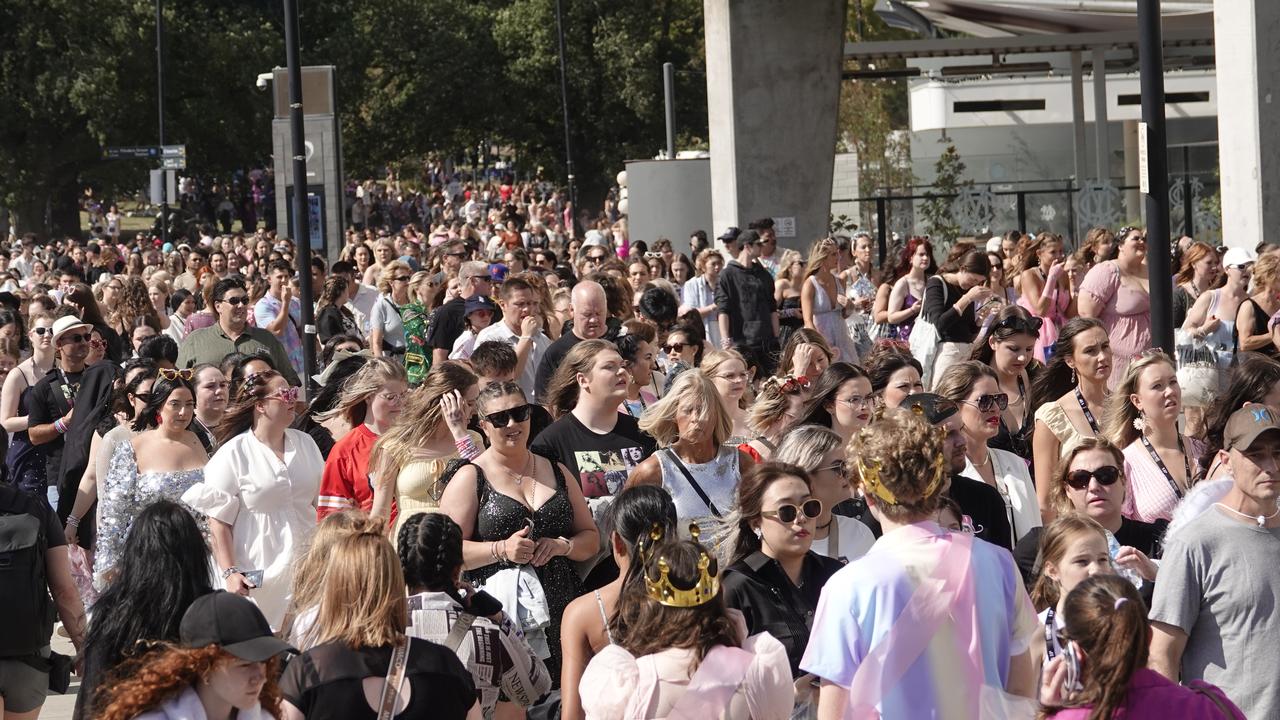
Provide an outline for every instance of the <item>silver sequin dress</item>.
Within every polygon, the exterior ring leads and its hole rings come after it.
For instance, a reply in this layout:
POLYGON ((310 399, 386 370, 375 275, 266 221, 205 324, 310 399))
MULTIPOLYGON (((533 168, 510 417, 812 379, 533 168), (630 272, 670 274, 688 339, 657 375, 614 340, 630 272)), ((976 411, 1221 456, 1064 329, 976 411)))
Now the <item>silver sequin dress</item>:
MULTIPOLYGON (((100 590, 104 588, 107 574, 117 563, 126 537, 134 520, 143 509, 158 500, 165 499, 180 503, 183 492, 204 479, 203 469, 171 472, 155 472, 139 473, 132 442, 128 440, 118 443, 112 455, 108 472, 101 480, 98 503, 98 535, 96 556, 94 566, 94 583, 100 590)), ((205 530, 203 517, 196 514, 197 519, 205 530)))

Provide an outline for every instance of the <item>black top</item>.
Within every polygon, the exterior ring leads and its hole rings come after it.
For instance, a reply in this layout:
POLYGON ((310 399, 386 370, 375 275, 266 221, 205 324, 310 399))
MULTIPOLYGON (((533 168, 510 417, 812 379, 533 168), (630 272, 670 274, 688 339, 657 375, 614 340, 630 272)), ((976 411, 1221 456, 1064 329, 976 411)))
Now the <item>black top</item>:
MULTIPOLYGON (((93 434, 104 416, 111 412, 110 399, 114 392, 114 383, 122 372, 117 364, 104 360, 87 368, 80 377, 78 391, 75 395, 76 410, 69 424, 68 430, 63 439, 64 443, 57 475, 49 474, 50 483, 56 476, 60 492, 58 514, 64 521, 73 508, 79 483, 90 462, 90 451, 93 434)), ((79 536, 81 546, 92 548, 93 539, 96 535, 96 512, 90 511, 81 521, 79 536)))
POLYGON ((732 342, 739 345, 771 344, 775 337, 772 322, 772 314, 777 310, 774 281, 767 269, 757 262, 745 268, 736 259, 727 263, 720 275, 715 292, 715 302, 718 309, 730 318, 729 336, 732 342))
POLYGON ((743 612, 750 635, 766 631, 782 642, 787 652, 794 678, 802 675, 799 664, 806 648, 822 588, 830 577, 845 566, 840 560, 809 552, 805 558, 799 586, 794 585, 777 561, 758 551, 726 568, 722 581, 726 604, 743 612))
POLYGON ((928 278, 922 304, 921 317, 926 318, 933 322, 942 342, 970 343, 974 341, 979 329, 974 306, 971 302, 962 312, 956 312, 955 303, 967 292, 956 285, 945 282, 940 275, 928 278), (944 303, 942 288, 945 284, 946 298, 944 303))
POLYGON ((359 331, 351 312, 345 308, 332 305, 327 305, 319 311, 316 317, 319 341, 323 344, 336 335, 346 334, 363 335, 359 331))
MULTIPOLYGON (((983 482, 953 474, 946 494, 960 506, 962 512, 974 522, 976 537, 1006 549, 1013 549, 1012 531, 1009 523, 1003 498, 997 489, 983 482)), ((879 523, 863 504, 854 515, 872 530, 875 537, 879 538, 883 532, 879 523)))
MULTIPOLYGON (((29 428, 50 424, 67 414, 79 392, 80 383, 83 372, 63 373, 56 364, 53 369, 43 377, 32 387, 28 405, 29 428)), ((48 482, 61 488, 62 457, 65 446, 65 435, 59 435, 51 441, 42 445, 46 463, 46 477, 48 482)), ((72 422, 76 419, 73 415, 72 422)))
POLYGON ((535 376, 535 394, 540 399, 544 399, 550 381, 565 357, 572 348, 582 340, 566 327, 561 336, 550 344, 542 357, 535 376))
MULTIPOLYGON (((1248 335, 1261 335, 1268 333, 1268 324, 1270 317, 1262 307, 1252 298, 1246 298, 1244 302, 1250 303, 1253 311, 1253 327, 1248 335)), ((1253 351, 1265 355, 1274 359, 1280 357, 1280 350, 1275 347, 1274 343, 1267 343, 1253 351)), ((1237 324, 1233 329, 1233 345, 1236 353, 1241 352, 1239 341, 1239 328, 1237 324)))
POLYGON ((451 351, 456 340, 465 331, 465 302, 461 297, 456 297, 443 304, 433 313, 428 326, 426 341, 428 346, 434 349, 442 349, 446 351, 451 351))
MULTIPOLYGON (((1167 527, 1167 522, 1147 523, 1122 517, 1120 527, 1115 536, 1120 545, 1132 547, 1142 552, 1152 559, 1158 558, 1161 553, 1160 541, 1167 527)), ((1038 578, 1037 563, 1040 551, 1040 541, 1043 527, 1032 528, 1018 543, 1014 551, 1014 559, 1023 576, 1027 589, 1031 588, 1038 578)))
POLYGON ((1175 328, 1181 328, 1185 320, 1186 316, 1196 300, 1185 287, 1179 285, 1173 291, 1172 298, 1173 320, 1175 328))
MULTIPOLYGON (((332 641, 318 646, 290 660, 281 678, 280 687, 283 697, 299 709, 308 720, 376 720, 378 712, 366 702, 362 684, 364 678, 386 678, 393 648, 389 646, 353 649, 332 641)), ((405 679, 410 689, 409 705, 395 717, 399 720, 428 719, 433 720, 464 719, 477 698, 473 679, 456 655, 443 646, 420 639, 411 639, 405 679)))
POLYGON ((536 437, 531 447, 533 452, 565 465, 578 481, 586 497, 610 496, 620 492, 630 473, 637 465, 656 451, 656 440, 640 430, 636 418, 618 412, 618 422, 610 433, 597 434, 586 427, 570 412, 553 423, 536 437))
POLYGON ((41 520, 46 541, 46 548, 50 549, 67 545, 62 525, 54 512, 41 498, 22 491, 15 486, 7 484, 0 484, 0 515, 32 514, 41 520))

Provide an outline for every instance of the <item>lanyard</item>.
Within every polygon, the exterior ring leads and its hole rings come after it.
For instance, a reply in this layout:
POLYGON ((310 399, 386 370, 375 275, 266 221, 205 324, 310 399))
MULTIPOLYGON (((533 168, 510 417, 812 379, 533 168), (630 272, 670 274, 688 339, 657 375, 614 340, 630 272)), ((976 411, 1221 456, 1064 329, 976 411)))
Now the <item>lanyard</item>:
POLYGON ((1074 390, 1075 397, 1087 421, 1095 435, 1100 437, 1102 434, 1096 419, 1085 400, 1078 386, 1074 390))
MULTIPOLYGON (((1169 470, 1152 445, 1147 437, 1142 435, 1141 440, 1151 457, 1165 477, 1175 495, 1178 500, 1183 499, 1183 493, 1172 476, 1169 470)), ((1178 449, 1183 455, 1186 482, 1190 483, 1191 475, 1189 460, 1185 451, 1181 435, 1178 435, 1178 449)))

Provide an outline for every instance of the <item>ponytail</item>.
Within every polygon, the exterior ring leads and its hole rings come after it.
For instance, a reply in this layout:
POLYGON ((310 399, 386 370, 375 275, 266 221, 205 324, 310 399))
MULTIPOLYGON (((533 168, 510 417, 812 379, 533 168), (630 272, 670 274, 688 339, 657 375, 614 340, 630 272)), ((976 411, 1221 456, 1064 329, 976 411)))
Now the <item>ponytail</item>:
POLYGON ((1098 575, 1084 581, 1068 594, 1064 606, 1065 636, 1083 651, 1087 659, 1083 674, 1083 689, 1074 704, 1091 706, 1088 720, 1108 720, 1124 705, 1130 680, 1137 670, 1146 666, 1149 654, 1149 630, 1146 607, 1134 586, 1128 581, 1116 575, 1098 575))

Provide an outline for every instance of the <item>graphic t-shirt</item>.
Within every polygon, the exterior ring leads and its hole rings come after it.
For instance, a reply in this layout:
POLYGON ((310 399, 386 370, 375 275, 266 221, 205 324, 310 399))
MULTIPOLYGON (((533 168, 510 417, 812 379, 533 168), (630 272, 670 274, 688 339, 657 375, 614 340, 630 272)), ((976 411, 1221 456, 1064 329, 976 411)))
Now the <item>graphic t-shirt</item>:
POLYGON ((598 434, 585 427, 571 412, 551 424, 536 437, 531 448, 534 452, 563 463, 578 480, 585 496, 591 498, 614 495, 622 489, 631 471, 656 450, 656 441, 640 430, 636 419, 620 413, 614 429, 610 433, 598 434))

